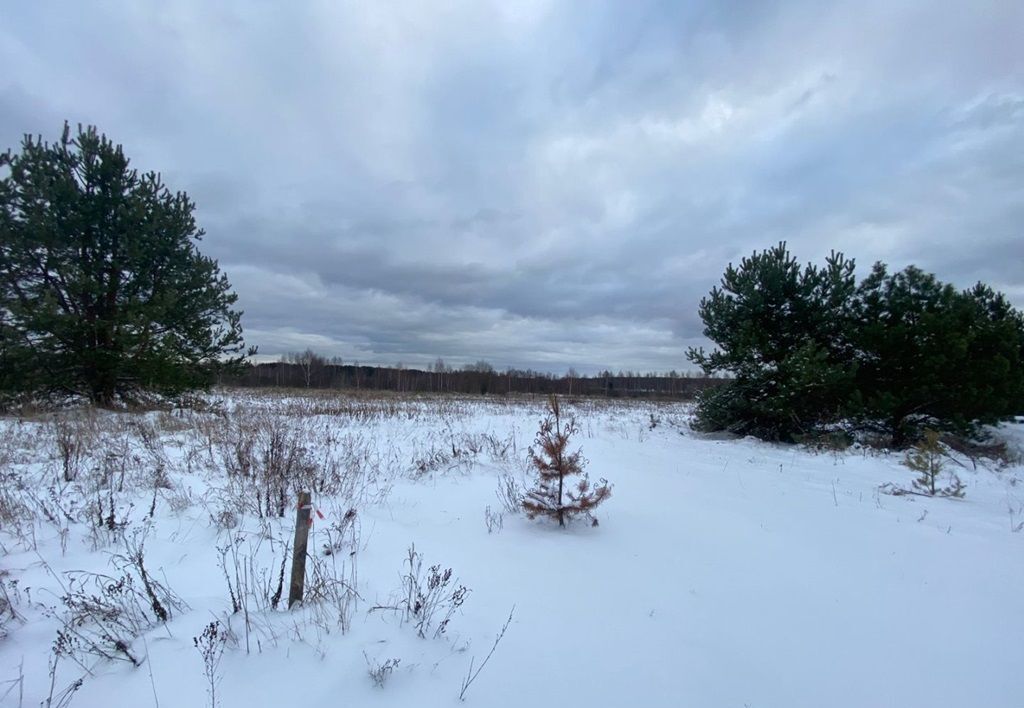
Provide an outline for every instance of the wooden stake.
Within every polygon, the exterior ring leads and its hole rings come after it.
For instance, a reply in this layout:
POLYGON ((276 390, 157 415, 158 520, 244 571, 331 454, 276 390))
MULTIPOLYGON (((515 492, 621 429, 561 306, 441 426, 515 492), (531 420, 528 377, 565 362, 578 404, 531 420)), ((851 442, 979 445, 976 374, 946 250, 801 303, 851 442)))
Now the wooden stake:
POLYGON ((289 609, 297 602, 301 602, 303 597, 309 528, 311 524, 311 497, 309 492, 300 492, 297 511, 295 534, 293 549, 293 560, 288 605, 289 609))

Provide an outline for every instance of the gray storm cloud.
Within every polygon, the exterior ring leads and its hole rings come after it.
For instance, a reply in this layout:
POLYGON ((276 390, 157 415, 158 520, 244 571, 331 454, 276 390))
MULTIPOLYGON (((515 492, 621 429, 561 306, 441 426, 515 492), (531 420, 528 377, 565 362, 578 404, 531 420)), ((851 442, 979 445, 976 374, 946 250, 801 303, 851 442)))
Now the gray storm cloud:
POLYGON ((137 167, 160 170, 170 185, 190 192, 207 233, 203 249, 218 259, 239 293, 248 339, 268 357, 307 347, 361 362, 424 365, 440 355, 453 364, 485 358, 500 367, 593 371, 599 369, 683 370, 687 345, 703 343, 696 307, 729 262, 785 239, 800 260, 820 260, 833 248, 857 259, 863 273, 875 259, 900 267, 913 262, 962 287, 982 278, 1024 306, 1024 52, 1019 37, 1024 11, 1020 3, 841 2, 749 3, 694 2, 210 3, 19 3, 6 7, 0 29, 0 145, 14 147, 26 131, 55 138, 63 120, 95 124, 124 145, 137 167))

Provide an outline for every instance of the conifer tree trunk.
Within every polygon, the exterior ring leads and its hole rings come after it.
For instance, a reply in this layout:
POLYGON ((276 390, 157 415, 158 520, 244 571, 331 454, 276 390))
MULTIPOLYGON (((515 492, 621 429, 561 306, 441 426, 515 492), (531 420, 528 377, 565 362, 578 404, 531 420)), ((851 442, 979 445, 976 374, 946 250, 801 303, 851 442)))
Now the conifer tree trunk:
MULTIPOLYGON (((561 445, 558 448, 556 469, 559 470, 558 483, 558 503, 557 514, 560 528, 565 526, 564 517, 564 505, 563 500, 565 468, 562 452, 567 441, 563 440, 561 445)), ((554 405, 555 421, 555 429, 560 438, 562 435, 562 429, 560 423, 560 408, 554 405)))

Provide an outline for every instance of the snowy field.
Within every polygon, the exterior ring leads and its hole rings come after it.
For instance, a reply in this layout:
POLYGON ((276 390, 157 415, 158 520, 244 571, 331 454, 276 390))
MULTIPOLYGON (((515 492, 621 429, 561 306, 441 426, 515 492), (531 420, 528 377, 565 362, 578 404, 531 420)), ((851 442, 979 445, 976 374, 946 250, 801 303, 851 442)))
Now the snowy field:
MULTIPOLYGON (((913 476, 896 454, 856 449, 840 453, 742 440, 713 439, 689 431, 687 405, 637 402, 578 402, 572 406, 591 479, 608 478, 614 494, 597 512, 598 526, 580 520, 566 529, 504 509, 498 490, 530 485, 527 451, 545 411, 542 400, 308 397, 225 392, 202 399, 204 406, 146 413, 85 413, 0 420, 0 582, 0 705, 200 707, 211 703, 204 659, 194 641, 211 622, 219 622, 211 672, 220 706, 457 706, 466 673, 479 667, 511 614, 505 635, 463 696, 465 705, 517 708, 525 706, 750 707, 1023 706, 1024 698, 1024 467, 952 457, 947 463, 967 485, 963 501, 879 493, 884 482, 908 486, 913 476), (311 532, 306 604, 289 611, 275 598, 294 531, 297 486, 312 488, 318 516, 311 532), (428 616, 405 602, 413 543, 426 593, 430 566, 441 565, 428 616), (289 488, 281 519, 280 479, 289 488)), ((1020 453, 1021 425, 998 431, 1020 453)))

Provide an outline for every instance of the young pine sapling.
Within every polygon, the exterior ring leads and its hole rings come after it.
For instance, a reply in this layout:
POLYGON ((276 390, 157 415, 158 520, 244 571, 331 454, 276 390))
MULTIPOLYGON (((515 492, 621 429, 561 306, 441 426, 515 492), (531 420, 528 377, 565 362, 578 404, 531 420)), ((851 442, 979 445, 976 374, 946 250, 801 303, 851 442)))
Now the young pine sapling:
POLYGON ((923 439, 908 452, 903 464, 921 475, 912 482, 917 493, 932 496, 939 496, 959 498, 964 496, 964 485, 957 475, 950 473, 951 481, 947 486, 937 486, 937 481, 943 470, 943 452, 942 445, 939 440, 939 433, 933 430, 926 430, 923 439))
POLYGON ((582 514, 592 519, 591 511, 611 495, 611 486, 604 478, 595 486, 591 486, 588 476, 583 469, 586 463, 581 451, 568 452, 569 439, 579 431, 574 418, 563 416, 558 398, 552 396, 548 403, 548 415, 541 423, 534 447, 529 448, 530 460, 538 475, 537 485, 526 493, 522 506, 529 519, 544 516, 557 520, 560 526, 565 526, 566 519, 582 514), (579 476, 575 484, 566 478, 579 476))

